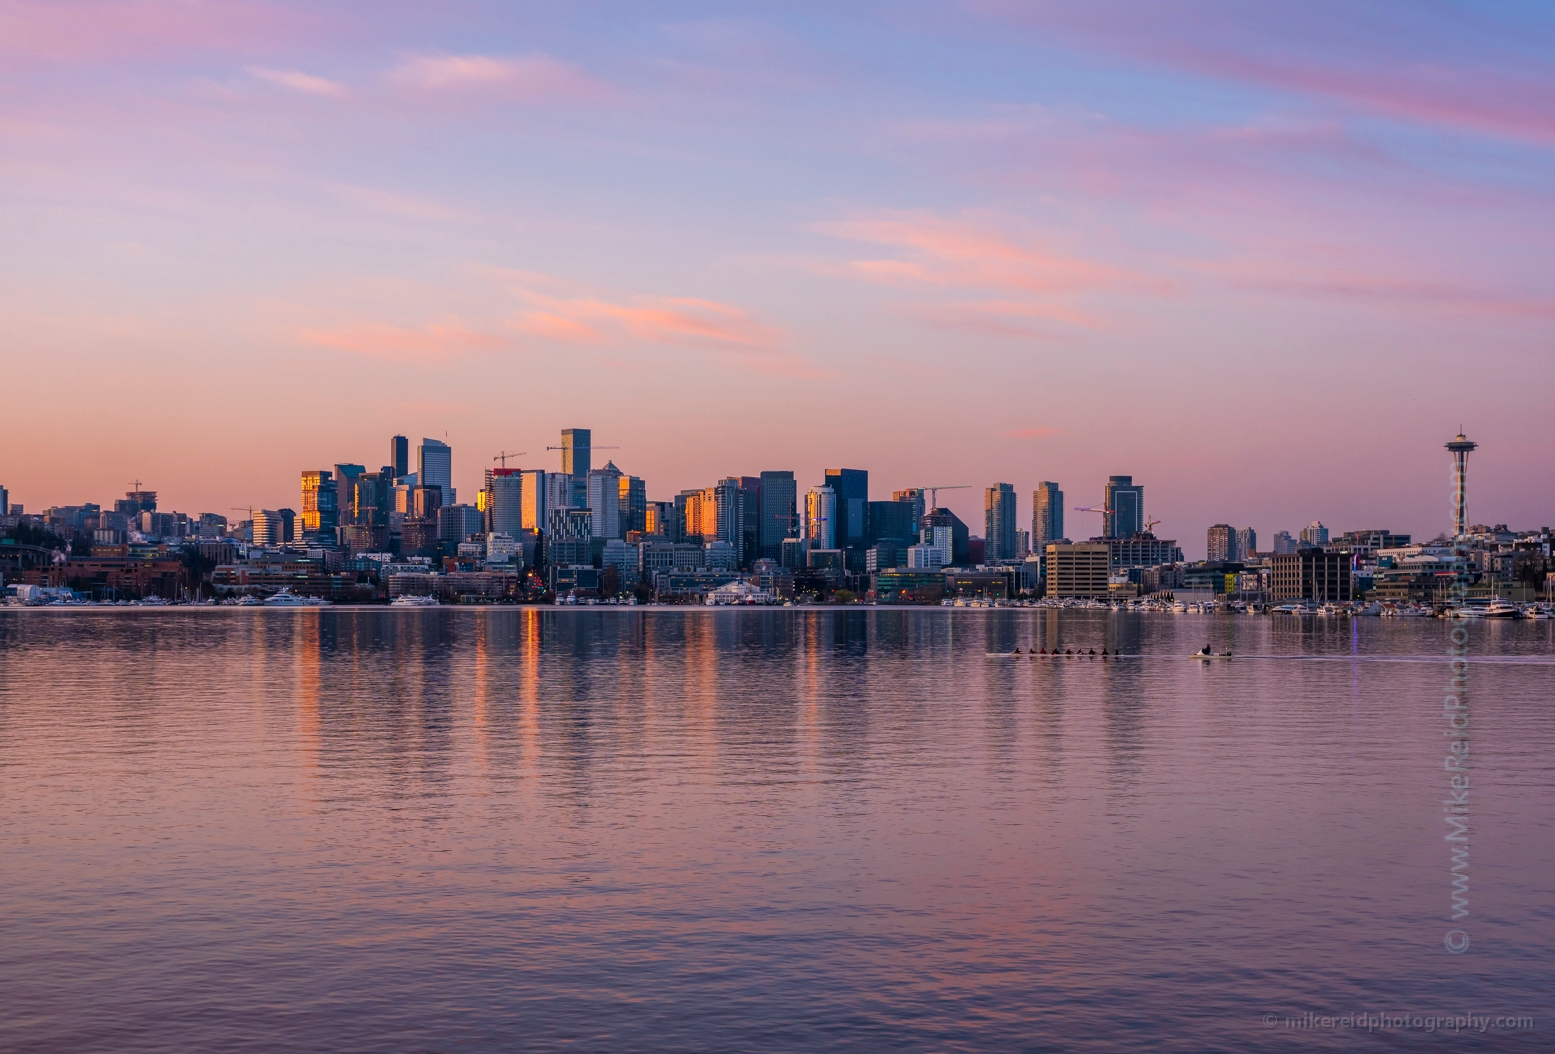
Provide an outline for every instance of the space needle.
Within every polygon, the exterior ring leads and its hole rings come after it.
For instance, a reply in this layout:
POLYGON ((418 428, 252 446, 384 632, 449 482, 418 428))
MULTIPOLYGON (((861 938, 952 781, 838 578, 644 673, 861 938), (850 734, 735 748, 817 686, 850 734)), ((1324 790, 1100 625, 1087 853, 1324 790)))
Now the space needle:
POLYGON ((1466 505, 1467 459, 1469 453, 1477 448, 1477 444, 1470 440, 1461 432, 1444 447, 1452 452, 1454 461, 1453 494, 1454 538, 1461 538, 1468 533, 1468 524, 1466 505))

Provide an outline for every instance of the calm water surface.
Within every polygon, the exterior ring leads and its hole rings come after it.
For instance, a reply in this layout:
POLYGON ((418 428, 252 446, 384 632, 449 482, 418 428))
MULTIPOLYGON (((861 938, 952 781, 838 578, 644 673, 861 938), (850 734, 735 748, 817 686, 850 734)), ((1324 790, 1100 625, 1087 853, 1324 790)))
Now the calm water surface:
POLYGON ((1555 1049, 1555 692, 1554 623, 1470 624, 1469 914, 1454 924, 1444 808, 1449 622, 996 611, 340 610, 0 611, 0 1051, 975 1050, 1555 1049), (1287 1017, 1357 1014, 1532 1016, 1536 1025, 1467 1033, 1286 1026, 1287 1017), (1122 648, 1121 661, 987 660, 984 653, 1035 644, 1122 648), (1184 657, 1208 641, 1238 658, 1204 665, 1184 657), (1472 940, 1461 956, 1443 949, 1454 926, 1472 940))

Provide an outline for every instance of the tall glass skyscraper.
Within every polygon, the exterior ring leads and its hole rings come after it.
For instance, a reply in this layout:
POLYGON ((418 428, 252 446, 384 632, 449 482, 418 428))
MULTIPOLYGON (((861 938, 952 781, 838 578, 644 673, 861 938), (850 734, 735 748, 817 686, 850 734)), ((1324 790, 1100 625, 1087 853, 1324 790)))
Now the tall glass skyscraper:
POLYGON ((1038 483, 1033 495, 1033 515, 1030 546, 1034 553, 1043 553, 1047 544, 1061 541, 1064 537, 1064 495, 1056 482, 1043 481, 1038 483))
POLYGON ((418 466, 418 486, 437 486, 442 491, 442 506, 454 505, 454 493, 451 476, 451 447, 444 443, 435 439, 423 438, 417 452, 418 466))
POLYGON ((391 437, 391 454, 389 466, 395 479, 401 478, 409 474, 409 449, 407 436, 399 435, 391 437))
POLYGON ((759 555, 771 559, 781 559, 783 539, 798 536, 797 501, 797 485, 792 471, 763 471, 760 475, 760 490, 759 555))
POLYGON ((1104 494, 1104 536, 1110 538, 1127 538, 1143 530, 1144 522, 1143 499, 1143 486, 1133 484, 1131 475, 1115 475, 1109 477, 1104 494))

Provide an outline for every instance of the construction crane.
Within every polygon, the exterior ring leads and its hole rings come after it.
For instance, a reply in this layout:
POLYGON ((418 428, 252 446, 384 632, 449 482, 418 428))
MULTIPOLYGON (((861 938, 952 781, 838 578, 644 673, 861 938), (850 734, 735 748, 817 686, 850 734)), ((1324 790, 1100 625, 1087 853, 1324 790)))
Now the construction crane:
MULTIPOLYGON (((597 445, 591 444, 587 449, 594 450, 616 450, 621 448, 615 445, 597 445)), ((563 446, 547 446, 545 449, 549 451, 557 451, 571 449, 577 449, 563 446)))
POLYGON ((1147 533, 1153 533, 1154 526, 1158 525, 1161 521, 1157 519, 1152 519, 1146 518, 1143 523, 1143 530, 1147 533))
POLYGON ((938 507, 937 500, 937 491, 943 489, 970 489, 970 485, 942 485, 938 486, 922 486, 913 488, 921 493, 926 492, 929 494, 929 502, 928 511, 938 507))
POLYGON ((504 451, 493 457, 493 460, 501 462, 501 467, 506 469, 506 458, 513 457, 523 456, 528 452, 522 452, 512 453, 504 451))

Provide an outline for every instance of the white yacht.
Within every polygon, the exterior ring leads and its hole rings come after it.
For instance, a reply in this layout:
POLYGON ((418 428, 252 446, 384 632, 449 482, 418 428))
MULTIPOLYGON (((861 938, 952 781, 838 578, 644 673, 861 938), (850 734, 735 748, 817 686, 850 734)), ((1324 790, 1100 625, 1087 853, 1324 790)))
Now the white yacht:
POLYGON ((406 594, 395 598, 390 605, 396 607, 431 607, 440 606, 437 598, 429 595, 416 595, 406 594))
POLYGON ((328 606, 330 601, 315 597, 305 597, 294 594, 288 588, 285 587, 263 601, 264 605, 270 607, 313 607, 328 606))
POLYGON ((1503 599, 1493 599, 1485 609, 1483 618, 1514 619, 1519 617, 1519 610, 1515 604, 1503 599))

